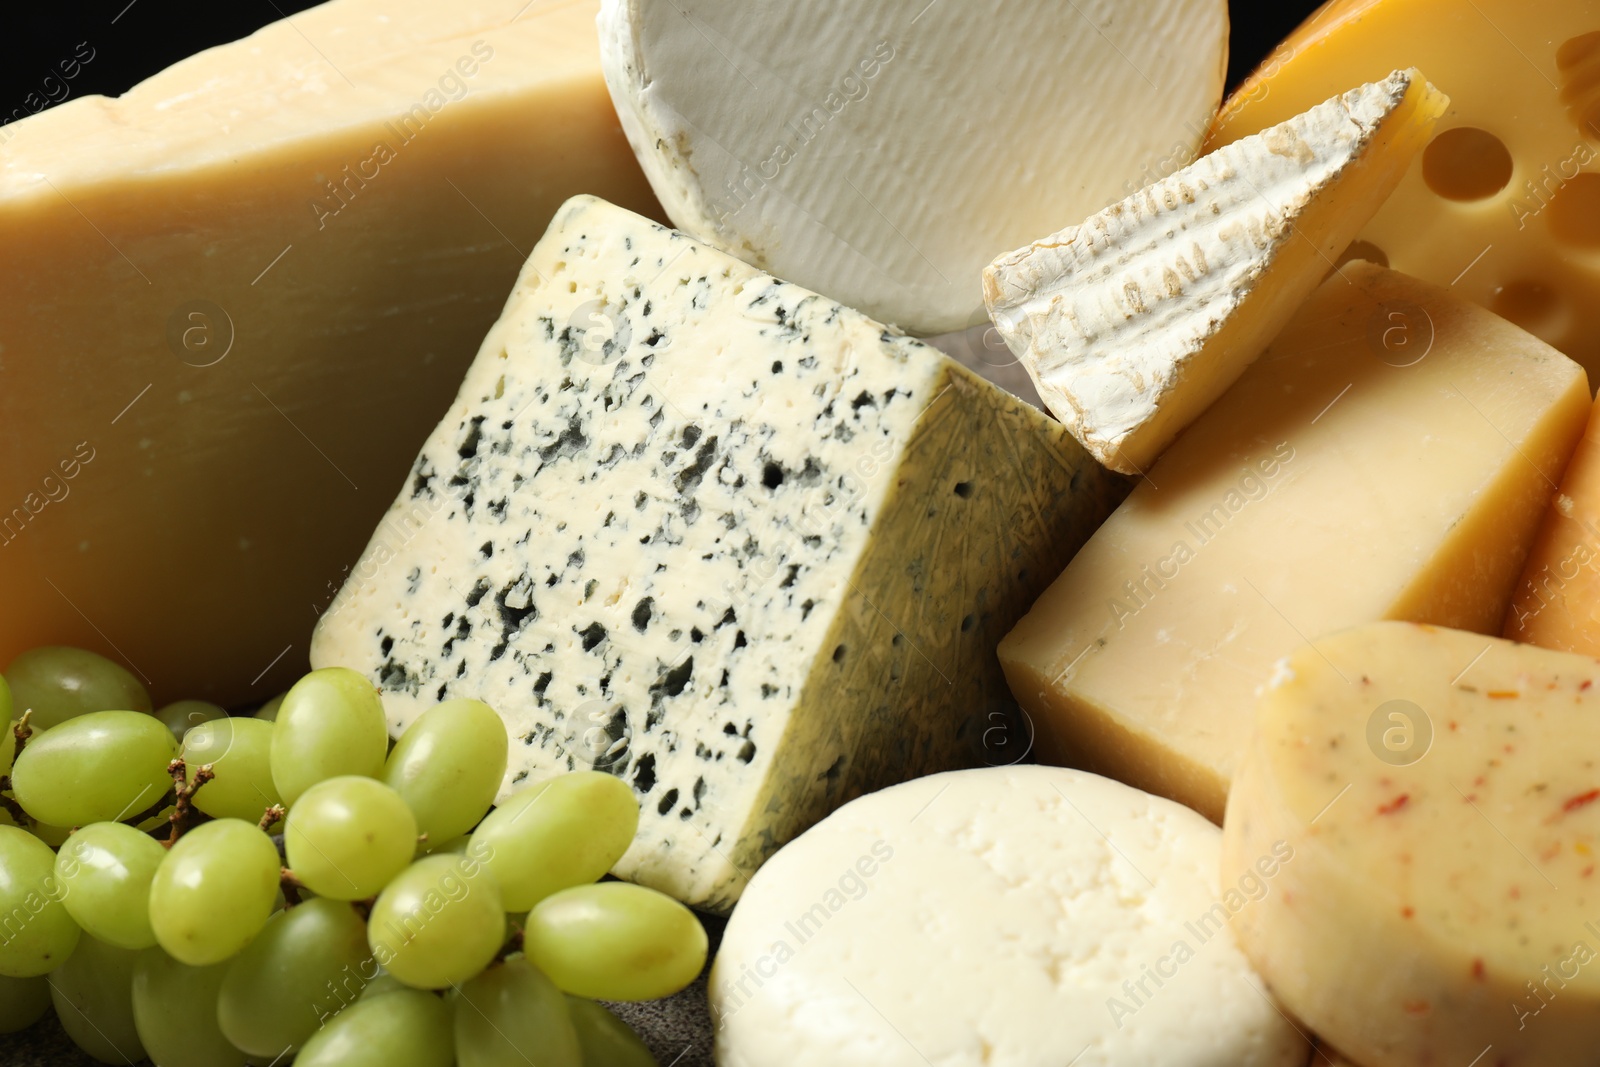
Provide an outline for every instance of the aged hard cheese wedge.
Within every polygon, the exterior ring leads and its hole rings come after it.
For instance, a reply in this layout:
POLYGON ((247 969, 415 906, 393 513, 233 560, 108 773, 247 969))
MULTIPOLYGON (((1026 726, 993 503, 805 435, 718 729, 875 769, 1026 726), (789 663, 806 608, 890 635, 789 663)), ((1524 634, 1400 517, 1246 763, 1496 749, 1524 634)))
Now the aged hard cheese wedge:
POLYGON ((970 326, 982 318, 979 272, 994 256, 1120 198, 1124 182, 1171 155, 1192 159, 1220 99, 1227 51, 1227 6, 1224 0, 1121 0, 1116 5, 1017 0, 1004 4, 930 3, 925 0, 812 0, 804 4, 751 4, 743 0, 699 0, 690 7, 647 0, 604 0, 600 22, 604 68, 624 129, 669 216, 684 231, 774 273, 917 333, 934 334, 970 326))
POLYGON ((1380 618, 1401 618, 1496 632, 1555 479, 1580 436, 1589 396, 1582 368, 1512 325, 1430 286, 1362 262, 1329 279, 1243 377, 1185 432, 999 648, 1016 699, 1033 715, 1043 758, 1087 766, 1221 817, 1228 784, 1249 730, 1255 690, 1270 676, 1273 663, 1311 635, 1380 618))
POLYGON ((565 197, 590 191, 646 211, 653 201, 618 127, 600 76, 593 2, 337 0, 181 63, 114 100, 88 96, 0 129, 0 359, 6 388, 0 394, 0 580, 11 606, 0 621, 0 664, 31 644, 82 644, 126 659, 161 701, 178 696, 239 703, 268 697, 304 670, 307 630, 382 512, 389 486, 435 423, 536 238, 565 197))
POLYGON ((1218 885, 1221 833, 1196 813, 1113 781, 1079 771, 1019 766, 956 772, 920 779, 853 801, 789 845, 753 878, 726 930, 709 982, 719 1067, 835 1067, 844 1063, 899 1067, 1047 1064, 1089 1067, 1160 1064, 1176 1067, 1304 1067, 1309 1049, 1252 973, 1228 930, 1227 914, 1267 891, 1290 852, 1269 850, 1251 876, 1218 885))
POLYGON ((526 266, 502 317, 313 641, 313 664, 357 667, 382 687, 394 730, 446 697, 480 697, 502 712, 513 738, 506 787, 593 763, 628 779, 644 806, 639 837, 618 873, 713 910, 730 906, 748 873, 784 842, 843 801, 893 780, 977 762, 1005 689, 993 646, 1125 492, 1125 483, 1097 467, 1056 423, 936 353, 858 314, 605 202, 578 197, 564 207, 526 266))
POLYGON ((1600 403, 1590 416, 1589 426, 1561 481, 1560 492, 1553 498, 1505 620, 1503 636, 1522 642, 1600 657, 1600 403))
POLYGON ((1453 103, 1435 138, 1362 234, 1355 252, 1440 285, 1510 318, 1585 365, 1592 378, 1600 379, 1600 80, 1600 0, 1333 0, 1287 40, 1230 99, 1210 132, 1209 146, 1227 144, 1283 121, 1330 95, 1399 67, 1418 66, 1453 103))
POLYGON ((1288 1010, 1365 1067, 1413 1067, 1424 1064, 1574 1064, 1592 1061, 1600 1030, 1600 895, 1595 876, 1600 842, 1600 687, 1597 661, 1463 632, 1381 622, 1324 637, 1293 653, 1276 672, 1259 705, 1259 729, 1228 802, 1222 865, 1224 883, 1250 870, 1258 856, 1286 842, 1293 850, 1264 899, 1232 914, 1243 948, 1288 1010))
POLYGON ((1338 256, 1391 192, 1449 102, 1412 69, 1350 91, 1263 133, 1232 144, 1077 225, 999 258, 984 273, 986 305, 1000 333, 1022 362, 1048 405, 1092 455, 1114 470, 1132 474, 1146 469, 1175 436, 1231 385, 1324 278, 1338 256))

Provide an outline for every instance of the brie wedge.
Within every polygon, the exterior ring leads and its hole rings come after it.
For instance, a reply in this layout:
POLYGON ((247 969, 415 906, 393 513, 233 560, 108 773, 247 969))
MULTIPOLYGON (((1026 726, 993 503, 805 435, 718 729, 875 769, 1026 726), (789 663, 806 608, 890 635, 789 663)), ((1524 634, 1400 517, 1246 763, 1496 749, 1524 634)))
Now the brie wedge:
POLYGON ((1449 102, 1413 69, 1338 96, 1276 127, 1236 142, 1068 229, 1000 258, 985 271, 985 301, 1000 332, 1033 378, 1043 399, 1092 455, 1112 469, 1129 474, 1145 471, 1175 437, 1237 379, 1335 265, 1337 258, 1392 192, 1449 102))

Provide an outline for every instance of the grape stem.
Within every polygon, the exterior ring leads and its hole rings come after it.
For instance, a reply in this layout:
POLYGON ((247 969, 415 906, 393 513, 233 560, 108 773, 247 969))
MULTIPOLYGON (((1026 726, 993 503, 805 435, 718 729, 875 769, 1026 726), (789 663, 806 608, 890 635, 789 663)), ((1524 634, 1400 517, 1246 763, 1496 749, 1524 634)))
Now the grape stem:
POLYGON ((34 732, 31 726, 32 709, 27 709, 13 725, 13 735, 15 739, 15 746, 13 752, 13 761, 22 754, 26 744, 34 732))
POLYGON ((306 888, 298 879, 289 868, 285 867, 280 870, 280 887, 285 899, 286 905, 292 907, 301 903, 300 889, 306 888))
POLYGON ((192 797, 201 787, 214 779, 214 773, 211 765, 203 765, 195 771, 193 781, 187 781, 187 767, 182 757, 170 761, 168 771, 174 783, 175 802, 174 809, 169 818, 171 828, 165 846, 170 849, 190 827, 194 814, 192 797))
POLYGON ((141 812, 120 821, 122 821, 136 826, 144 821, 157 815, 172 802, 174 794, 170 791, 153 805, 141 812))
POLYGON ((32 821, 25 811, 13 797, 9 795, 10 785, 9 777, 0 776, 0 804, 11 816, 16 825, 20 827, 27 827, 32 825, 32 821))
POLYGON ((285 808, 281 805, 272 805, 266 809, 259 823, 259 827, 264 833, 268 832, 273 825, 283 820, 287 814, 285 808))

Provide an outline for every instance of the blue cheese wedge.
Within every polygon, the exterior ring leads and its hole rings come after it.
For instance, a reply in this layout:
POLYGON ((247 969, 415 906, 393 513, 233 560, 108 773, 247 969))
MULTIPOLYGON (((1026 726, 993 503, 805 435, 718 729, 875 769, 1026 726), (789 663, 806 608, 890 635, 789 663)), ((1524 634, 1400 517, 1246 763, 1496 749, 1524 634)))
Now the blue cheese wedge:
POLYGON ((395 502, 315 633, 311 662, 361 669, 381 688, 395 732, 445 698, 479 697, 501 711, 513 741, 504 790, 584 766, 612 771, 633 785, 643 807, 639 836, 616 873, 710 910, 726 910, 769 854, 841 803, 892 781, 984 760, 1006 689, 993 648, 1125 493, 1128 483, 1097 466, 1059 425, 923 344, 685 236, 592 197, 568 201, 534 252, 447 415, 425 445, 395 502))

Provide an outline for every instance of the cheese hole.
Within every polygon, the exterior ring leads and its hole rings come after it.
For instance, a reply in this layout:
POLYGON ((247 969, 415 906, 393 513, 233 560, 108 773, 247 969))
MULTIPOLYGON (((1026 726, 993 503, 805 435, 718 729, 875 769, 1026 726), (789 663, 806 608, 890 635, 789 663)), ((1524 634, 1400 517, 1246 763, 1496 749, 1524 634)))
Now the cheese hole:
POLYGON ((1389 264, 1389 260, 1385 252, 1377 246, 1364 240, 1356 240, 1350 244, 1338 260, 1337 266, 1342 267, 1351 261, 1362 260, 1387 268, 1389 264))
POLYGON ((1514 169, 1510 153, 1498 138, 1484 130, 1472 127, 1457 127, 1436 136, 1423 153, 1423 175, 1427 185, 1437 194, 1452 201, 1475 201, 1495 195, 1509 184, 1514 169))
POLYGON ((1562 243, 1585 249, 1600 249, 1600 174, 1586 173, 1578 175, 1557 190, 1547 210, 1551 232, 1562 243))
POLYGON ((1567 107, 1570 116, 1583 135, 1593 140, 1600 140, 1600 30, 1567 40, 1557 52, 1557 62, 1562 82, 1560 98, 1567 107))
POLYGON ((1559 293, 1552 287, 1537 281, 1522 280, 1497 288, 1491 302, 1491 310, 1526 330, 1548 340, 1561 332, 1565 325, 1565 309, 1559 293))

